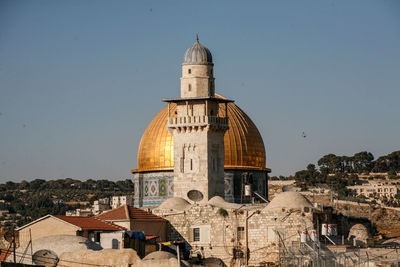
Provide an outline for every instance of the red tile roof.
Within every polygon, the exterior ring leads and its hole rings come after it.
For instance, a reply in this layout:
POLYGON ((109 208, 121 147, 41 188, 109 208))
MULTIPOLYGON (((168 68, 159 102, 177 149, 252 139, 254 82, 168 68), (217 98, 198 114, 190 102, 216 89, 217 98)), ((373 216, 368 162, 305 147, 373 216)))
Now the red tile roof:
POLYGON ((151 213, 145 211, 141 209, 131 206, 127 206, 129 214, 129 217, 134 220, 150 220, 155 221, 153 220, 160 221, 164 221, 164 219, 158 216, 151 213))
POLYGON ((92 230, 102 230, 113 231, 126 230, 125 228, 106 222, 94 217, 72 216, 55 215, 54 217, 55 217, 69 223, 79 227, 83 229, 92 230))
POLYGON ((124 205, 114 209, 107 211, 95 217, 102 220, 112 221, 113 220, 141 220, 160 221, 164 221, 164 219, 160 217, 148 212, 138 208, 128 205, 124 205))
POLYGON ((12 254, 12 251, 5 250, 1 249, 0 252, 0 262, 4 261, 6 260, 8 256, 12 254))
POLYGON ((104 220, 130 220, 129 215, 126 208, 125 209, 126 205, 113 209, 108 211, 106 211, 94 217, 104 220))

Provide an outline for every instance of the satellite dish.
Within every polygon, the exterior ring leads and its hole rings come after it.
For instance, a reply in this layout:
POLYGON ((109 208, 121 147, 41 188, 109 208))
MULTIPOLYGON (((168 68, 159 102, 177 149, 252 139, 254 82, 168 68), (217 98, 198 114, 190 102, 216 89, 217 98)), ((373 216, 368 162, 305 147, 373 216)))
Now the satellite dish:
POLYGON ((34 253, 32 257, 33 262, 37 265, 39 265, 47 267, 54 267, 57 265, 58 261, 58 257, 56 253, 50 250, 43 249, 45 250, 40 250, 34 253))
POLYGON ((190 190, 187 194, 188 198, 193 201, 195 202, 199 202, 200 201, 204 198, 202 193, 200 191, 196 190, 190 190))

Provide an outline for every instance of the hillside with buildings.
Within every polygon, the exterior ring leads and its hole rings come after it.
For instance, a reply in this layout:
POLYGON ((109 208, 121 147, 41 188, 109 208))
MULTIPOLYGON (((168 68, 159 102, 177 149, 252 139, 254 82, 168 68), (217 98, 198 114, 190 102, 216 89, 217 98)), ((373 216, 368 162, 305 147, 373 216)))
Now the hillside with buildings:
POLYGON ((10 228, 22 225, 43 216, 48 214, 55 215, 94 215, 105 209, 110 209, 119 203, 132 204, 132 199, 128 197, 133 193, 133 184, 131 180, 118 181, 116 182, 105 180, 91 180, 84 181, 68 178, 67 179, 49 180, 36 179, 32 181, 23 181, 19 183, 9 182, 0 185, 0 226, 4 228, 10 228), (126 199, 118 198, 123 195, 126 199), (116 197, 114 202, 112 197, 116 197))
POLYGON ((273 181, 278 180, 282 181, 289 180, 294 180, 297 186, 303 191, 309 190, 315 188, 323 188, 335 192, 339 199, 353 200, 355 201, 377 203, 387 206, 396 207, 400 207, 400 197, 399 193, 400 183, 400 151, 396 151, 380 157, 375 160, 373 154, 365 151, 357 153, 352 156, 339 156, 332 154, 328 154, 320 158, 317 162, 318 166, 310 163, 305 170, 298 171, 292 176, 287 177, 279 176, 281 177, 274 176, 269 179, 273 181))

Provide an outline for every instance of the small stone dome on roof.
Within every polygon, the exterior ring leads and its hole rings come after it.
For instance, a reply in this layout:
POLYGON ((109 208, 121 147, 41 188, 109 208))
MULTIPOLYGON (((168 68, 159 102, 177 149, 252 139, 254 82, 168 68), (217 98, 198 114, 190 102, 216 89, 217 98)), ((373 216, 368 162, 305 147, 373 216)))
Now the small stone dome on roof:
POLYGON ((191 204, 186 200, 182 198, 178 197, 173 197, 164 201, 161 205, 156 208, 158 210, 174 210, 183 211, 187 209, 191 204))
MULTIPOLYGON (((60 257, 60 259, 57 266, 79 267, 84 266, 143 266, 143 263, 135 250, 131 248, 123 248, 119 249, 104 249, 99 251, 85 250, 79 250, 71 252, 63 253, 60 257)), ((162 265, 156 265, 159 266, 164 266, 162 265)))
POLYGON ((228 209, 236 209, 241 207, 243 205, 232 203, 226 202, 222 197, 218 196, 215 196, 209 200, 208 203, 209 205, 214 206, 219 208, 228 209))
POLYGON ((155 251, 150 253, 143 258, 143 260, 163 259, 166 259, 175 258, 177 257, 173 254, 169 252, 165 251, 155 251))
POLYGON ((277 194, 273 200, 265 207, 265 210, 268 211, 279 209, 300 209, 300 210, 304 209, 304 207, 312 208, 312 205, 308 199, 307 199, 301 194, 297 192, 291 191, 287 191, 289 192, 283 192, 279 194, 277 194))
POLYGON ((370 236, 369 232, 366 226, 362 224, 356 224, 351 227, 349 232, 348 239, 349 239, 353 236, 354 238, 358 240, 365 239, 369 238, 370 236))
POLYGON ((184 60, 183 64, 213 64, 212 61, 212 57, 211 53, 208 48, 207 48, 199 43, 199 40, 197 35, 195 44, 187 50, 184 56, 184 60))
MULTIPOLYGON (((178 265, 178 261, 177 257, 173 254, 169 252, 163 251, 156 251, 150 253, 143 258, 143 267, 157 266, 174 267, 178 265)), ((193 266, 187 262, 186 261, 181 259, 180 262, 179 266, 184 267, 188 267, 193 266)))

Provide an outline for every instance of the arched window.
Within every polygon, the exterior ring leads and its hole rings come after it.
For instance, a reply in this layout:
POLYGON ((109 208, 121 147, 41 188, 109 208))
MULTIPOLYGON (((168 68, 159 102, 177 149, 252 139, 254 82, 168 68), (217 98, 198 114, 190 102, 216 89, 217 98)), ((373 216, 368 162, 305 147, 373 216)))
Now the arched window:
POLYGON ((191 84, 188 84, 188 91, 191 91, 191 84))
POLYGON ((191 74, 191 69, 188 69, 188 74, 191 74))

